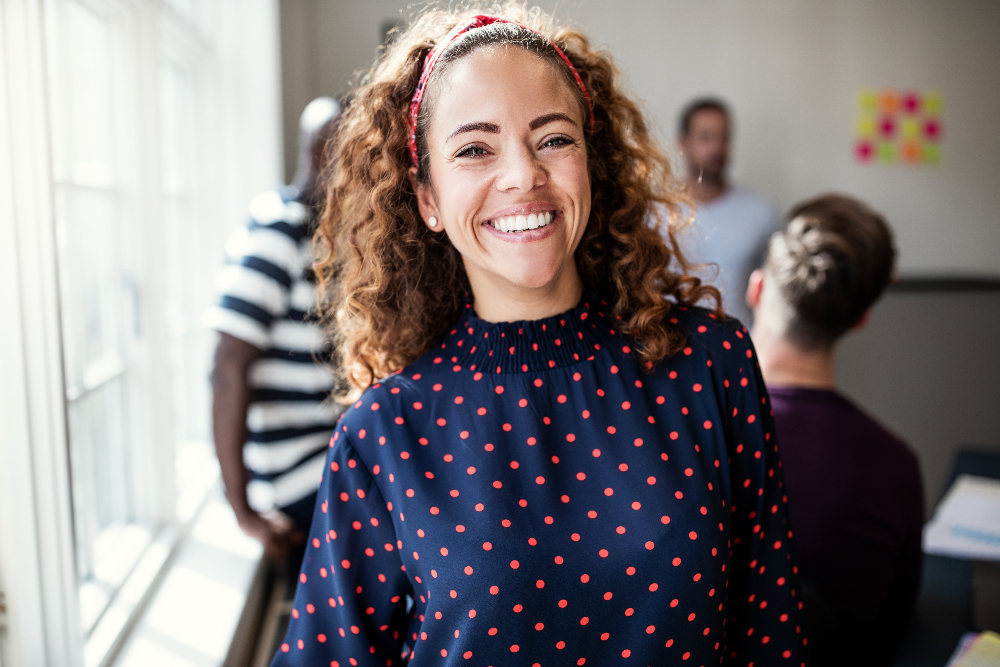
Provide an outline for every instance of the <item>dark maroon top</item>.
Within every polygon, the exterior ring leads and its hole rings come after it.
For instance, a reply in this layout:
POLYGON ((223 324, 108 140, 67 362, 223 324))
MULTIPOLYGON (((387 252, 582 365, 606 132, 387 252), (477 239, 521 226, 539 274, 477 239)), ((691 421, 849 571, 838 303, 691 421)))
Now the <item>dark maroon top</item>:
POLYGON ((917 597, 921 571, 921 536, 924 514, 924 502, 918 461, 908 446, 835 391, 769 386, 773 407, 799 564, 803 580, 814 586, 833 610, 855 664, 889 664, 917 597))

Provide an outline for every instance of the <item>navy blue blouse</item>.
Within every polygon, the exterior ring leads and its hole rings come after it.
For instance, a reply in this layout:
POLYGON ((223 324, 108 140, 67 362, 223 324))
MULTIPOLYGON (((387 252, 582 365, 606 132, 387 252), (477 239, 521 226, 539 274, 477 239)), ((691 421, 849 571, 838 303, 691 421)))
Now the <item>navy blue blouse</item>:
POLYGON ((587 294, 580 306, 559 316, 531 322, 487 323, 471 309, 441 344, 403 370, 370 388, 341 419, 331 442, 287 636, 273 666, 533 665, 801 665, 801 605, 770 405, 747 332, 737 321, 720 322, 702 309, 678 309, 672 322, 687 334, 687 347, 647 373, 641 371, 633 340, 619 332, 606 304, 587 294))

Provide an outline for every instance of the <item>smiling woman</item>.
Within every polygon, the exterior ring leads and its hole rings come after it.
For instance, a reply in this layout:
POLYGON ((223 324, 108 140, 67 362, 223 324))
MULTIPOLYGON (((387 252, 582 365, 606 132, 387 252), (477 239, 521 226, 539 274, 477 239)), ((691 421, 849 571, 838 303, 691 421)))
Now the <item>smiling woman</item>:
POLYGON ((316 240, 327 252, 319 268, 352 406, 341 419, 331 442, 289 628, 274 665, 608 664, 629 657, 638 663, 799 665, 801 646, 797 580, 768 399, 747 333, 739 323, 693 305, 718 293, 690 276, 673 237, 681 195, 635 104, 621 91, 611 57, 592 48, 582 35, 514 4, 496 16, 430 11, 419 17, 384 54, 360 87, 337 136, 326 209, 316 240), (666 246, 650 220, 669 225, 666 246))
MULTIPOLYGON (((576 303, 565 289, 576 281, 606 290, 616 316, 622 316, 644 362, 653 363, 680 349, 685 338, 668 320, 669 303, 690 304, 717 298, 717 291, 688 275, 688 264, 673 237, 680 225, 679 206, 689 200, 672 178, 669 161, 651 137, 640 110, 620 86, 615 63, 577 30, 556 26, 548 16, 514 3, 503 8, 504 21, 477 19, 475 12, 424 12, 398 37, 364 78, 348 110, 337 142, 326 210, 317 238, 327 252, 317 268, 326 287, 327 313, 353 396, 379 378, 401 369, 427 351, 458 320, 477 274, 498 274, 488 266, 502 263, 504 280, 491 294, 515 306, 514 319, 557 313, 576 303), (494 229, 506 217, 507 235, 521 214, 527 226, 530 210, 552 213, 554 226, 540 249, 489 245, 486 229, 472 229, 488 220, 494 229), (516 289, 511 280, 544 280, 546 271, 558 280, 538 293, 516 289), (553 254, 534 271, 514 267, 533 266, 538 252, 553 254), (515 191, 526 178, 539 185, 534 191, 515 191), (667 246, 650 220, 667 226, 667 246), (576 260, 553 268, 554 256, 576 260), (499 247, 513 254, 501 262, 499 247)), ((522 232, 507 241, 530 241, 540 234, 522 232)), ((482 316, 489 305, 480 297, 475 307, 482 316)))

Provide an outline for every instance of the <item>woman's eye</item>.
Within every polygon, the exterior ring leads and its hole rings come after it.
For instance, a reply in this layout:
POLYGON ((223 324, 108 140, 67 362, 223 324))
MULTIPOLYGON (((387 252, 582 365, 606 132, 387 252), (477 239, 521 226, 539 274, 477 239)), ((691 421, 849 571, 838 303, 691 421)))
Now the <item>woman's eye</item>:
POLYGON ((469 146, 464 148, 457 153, 455 157, 476 157, 486 155, 486 149, 480 146, 469 146))
POLYGON ((566 137, 553 137, 542 144, 542 147, 555 147, 565 145, 569 145, 574 143, 572 140, 566 137))

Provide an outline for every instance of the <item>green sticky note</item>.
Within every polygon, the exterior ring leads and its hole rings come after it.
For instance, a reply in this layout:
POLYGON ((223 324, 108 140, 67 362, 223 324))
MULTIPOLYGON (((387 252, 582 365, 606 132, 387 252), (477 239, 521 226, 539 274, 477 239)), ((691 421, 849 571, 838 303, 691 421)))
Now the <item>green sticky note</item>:
POLYGON ((937 165, 941 163, 942 157, 942 151, 940 145, 928 143, 923 146, 923 159, 925 164, 932 165, 937 165))
POLYGON ((896 161, 897 151, 895 144, 891 142, 880 142, 877 147, 877 152, 879 161, 886 164, 890 164, 896 161))

